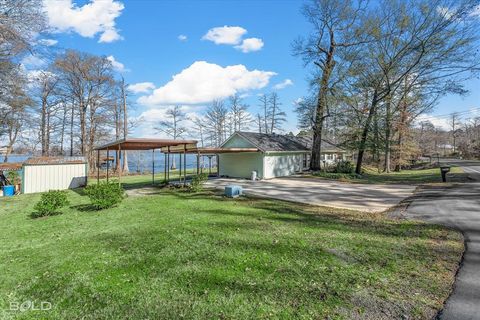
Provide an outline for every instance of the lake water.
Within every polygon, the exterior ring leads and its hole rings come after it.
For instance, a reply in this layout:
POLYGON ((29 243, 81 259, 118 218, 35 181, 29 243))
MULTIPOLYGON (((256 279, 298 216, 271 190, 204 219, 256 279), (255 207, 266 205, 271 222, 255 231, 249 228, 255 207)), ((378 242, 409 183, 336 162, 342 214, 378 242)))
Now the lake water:
MULTIPOLYGON (((143 173, 152 171, 152 151, 129 151, 127 157, 128 159, 129 171, 143 173)), ((161 172, 164 170, 165 162, 165 155, 157 151, 155 155, 154 163, 156 172, 161 172)), ((8 163, 23 162, 32 156, 30 155, 21 155, 11 154, 8 158, 8 163)), ((197 165, 196 155, 187 153, 186 158, 187 169, 194 169, 197 165)), ((179 155, 170 155, 170 162, 171 164, 174 158, 177 169, 180 166, 179 155)), ((200 162, 204 168, 208 168, 208 157, 204 156, 204 160, 200 162)), ((0 157, 2 164, 5 158, 2 154, 0 157)), ((215 157, 212 157, 212 167, 215 163, 215 157)), ((116 156, 113 152, 109 156, 116 156)), ((106 157, 105 153, 100 156, 102 157, 106 157)), ((182 163, 183 161, 183 154, 182 156, 182 163)))

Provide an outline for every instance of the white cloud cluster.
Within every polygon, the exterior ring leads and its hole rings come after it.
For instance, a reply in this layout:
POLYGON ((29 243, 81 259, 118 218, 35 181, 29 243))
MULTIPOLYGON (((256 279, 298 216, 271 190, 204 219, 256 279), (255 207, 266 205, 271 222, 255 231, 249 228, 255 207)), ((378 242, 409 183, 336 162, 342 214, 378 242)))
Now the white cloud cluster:
POLYGON ((273 86, 274 89, 276 90, 280 90, 286 88, 288 86, 289 86, 293 85, 293 81, 290 79, 285 79, 284 81, 273 86))
POLYGON ((147 93, 154 89, 155 89, 155 85, 151 82, 140 82, 142 83, 137 83, 129 85, 128 88, 129 91, 135 94, 142 93, 147 93))
POLYGON ((239 44, 241 40, 243 35, 247 33, 247 30, 241 27, 237 26, 224 26, 222 27, 216 27, 209 30, 202 38, 204 40, 208 40, 213 42, 216 44, 220 44, 235 45, 239 44))
POLYGON ((38 43, 38 44, 46 46, 53 46, 57 44, 58 42, 57 40, 53 39, 41 39, 37 41, 38 43))
POLYGON ((21 64, 25 67, 30 68, 38 68, 44 66, 46 63, 47 62, 43 59, 37 56, 30 54, 26 56, 21 60, 21 64))
POLYGON ((270 78, 276 74, 276 72, 256 70, 249 70, 243 65, 222 66, 204 61, 196 61, 192 65, 173 76, 172 80, 163 86, 155 90, 149 95, 140 97, 138 102, 145 105, 186 104, 195 104, 211 102, 212 100, 225 98, 239 92, 262 88, 268 85, 270 78))
POLYGON ((68 32, 73 31, 84 37, 91 38, 100 33, 99 42, 103 42, 107 43, 123 39, 116 27, 115 19, 120 16, 124 7, 123 3, 113 0, 90 0, 90 2, 81 6, 77 5, 70 0, 44 0, 44 7, 47 14, 50 26, 57 32, 68 32))
POLYGON ((181 34, 177 37, 180 41, 184 42, 188 40, 188 37, 185 35, 181 34))
POLYGON ((126 72, 129 70, 125 68, 124 64, 116 60, 113 55, 111 55, 107 57, 107 61, 108 60, 111 62, 113 69, 119 72, 126 72))
POLYGON ((247 30, 241 27, 237 26, 225 26, 221 27, 216 27, 209 30, 201 39, 211 41, 218 45, 221 44, 229 45, 233 45, 236 49, 246 53, 260 50, 264 45, 263 39, 257 38, 250 38, 242 39, 247 32, 247 30))
POLYGON ((430 115, 422 114, 415 119, 415 122, 419 124, 419 123, 424 122, 430 122, 436 127, 445 130, 449 130, 451 129, 450 125, 450 121, 448 118, 442 117, 437 117, 433 115, 430 115))

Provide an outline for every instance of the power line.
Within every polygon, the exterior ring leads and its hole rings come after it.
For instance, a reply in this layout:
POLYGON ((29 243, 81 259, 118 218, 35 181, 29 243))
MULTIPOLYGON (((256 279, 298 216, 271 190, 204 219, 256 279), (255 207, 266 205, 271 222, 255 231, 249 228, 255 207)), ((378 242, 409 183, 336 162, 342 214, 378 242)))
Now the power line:
MULTIPOLYGON (((430 119, 434 120, 439 119, 449 118, 453 116, 454 114, 459 116, 464 116, 470 114, 477 113, 475 112, 480 112, 480 107, 476 107, 469 110, 462 111, 449 113, 450 114, 446 114, 435 116, 437 115, 425 116, 418 116, 421 117, 421 121, 427 121, 430 119)), ((480 114, 478 115, 479 117, 480 115, 480 114)))

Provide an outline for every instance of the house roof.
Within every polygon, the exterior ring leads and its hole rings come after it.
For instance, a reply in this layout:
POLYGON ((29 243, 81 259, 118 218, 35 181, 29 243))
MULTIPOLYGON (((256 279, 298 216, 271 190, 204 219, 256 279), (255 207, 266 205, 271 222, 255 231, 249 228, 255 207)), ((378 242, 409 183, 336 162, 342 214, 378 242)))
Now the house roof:
MULTIPOLYGON (((311 151, 312 139, 310 136, 299 136, 301 137, 287 135, 258 133, 254 132, 247 132, 239 131, 235 133, 245 139, 261 151, 266 152, 288 152, 311 151)), ((344 151, 331 143, 326 141, 322 141, 322 150, 332 152, 341 152, 344 151)))
POLYGON ((86 162, 85 158, 80 156, 81 157, 34 157, 30 158, 23 163, 23 164, 28 165, 47 165, 68 164, 82 164, 86 163, 86 162))

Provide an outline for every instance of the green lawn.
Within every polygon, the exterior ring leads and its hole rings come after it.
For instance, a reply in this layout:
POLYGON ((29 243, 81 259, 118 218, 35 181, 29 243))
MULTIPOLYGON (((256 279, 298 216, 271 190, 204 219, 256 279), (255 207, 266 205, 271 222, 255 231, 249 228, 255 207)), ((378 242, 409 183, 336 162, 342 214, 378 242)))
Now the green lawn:
MULTIPOLYGON (((126 188, 135 188, 139 187, 152 185, 152 181, 159 185, 163 183, 165 179, 165 176, 163 172, 156 172, 153 180, 152 174, 137 174, 133 173, 129 175, 121 176, 120 180, 126 188)), ((178 181, 179 177, 179 170, 172 170, 170 173, 170 181, 178 181)), ((196 174, 196 169, 187 169, 187 179, 196 174)), ((89 184, 96 183, 98 178, 94 175, 89 177, 89 184)), ((110 180, 118 181, 118 175, 113 172, 110 176, 110 180)), ((211 174, 214 175, 216 174, 216 169, 214 166, 211 170, 211 174)), ((203 170, 204 174, 209 172, 208 168, 203 170)), ((106 180, 104 176, 101 176, 101 182, 106 180)), ((184 175, 183 170, 182 171, 182 180, 184 175)))
MULTIPOLYGON (((439 168, 427 169, 403 170, 399 172, 383 173, 378 173, 377 169, 366 168, 362 175, 350 174, 342 174, 323 172, 317 172, 312 174, 311 176, 327 179, 355 183, 389 184, 413 184, 436 183, 442 182, 441 176, 439 168)), ((452 167, 450 173, 447 174, 447 181, 455 182, 464 180, 466 176, 461 168, 457 167, 452 167)))
POLYGON ((442 227, 386 218, 382 215, 306 206, 277 201, 254 199, 226 199, 213 193, 191 194, 178 191, 158 190, 157 194, 146 196, 130 196, 118 207, 98 212, 88 211, 88 199, 79 192, 68 192, 72 205, 60 215, 37 219, 28 218, 39 195, 25 195, 0 201, 0 319, 214 319, 301 318, 305 319, 400 318, 431 318, 448 296, 463 249, 462 234, 442 227), (53 303, 50 311, 9 312, 10 302, 47 301, 53 303))

